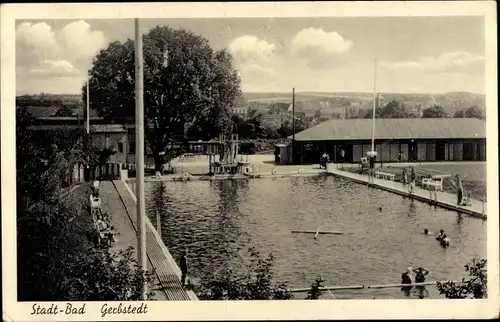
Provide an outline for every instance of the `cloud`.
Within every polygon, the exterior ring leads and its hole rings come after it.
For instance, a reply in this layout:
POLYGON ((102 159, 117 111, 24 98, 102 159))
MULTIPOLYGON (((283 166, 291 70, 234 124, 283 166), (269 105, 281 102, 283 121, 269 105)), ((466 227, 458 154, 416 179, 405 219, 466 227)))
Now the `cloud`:
POLYGON ((269 43, 254 36, 247 35, 234 39, 229 45, 229 51, 237 61, 242 62, 256 61, 260 62, 265 61, 269 59, 273 56, 275 49, 275 45, 269 43))
POLYGON ((16 29, 16 68, 28 74, 20 77, 30 77, 31 75, 37 77, 76 77, 81 74, 81 71, 89 67, 91 57, 99 50, 106 46, 107 40, 101 31, 92 30, 90 25, 86 22, 82 20, 72 22, 57 30, 53 30, 51 26, 44 22, 35 23, 29 22, 24 22, 18 25, 16 29))
POLYGON ((91 26, 87 22, 80 20, 71 23, 65 26, 57 32, 57 36, 58 42, 65 51, 71 54, 74 59, 87 59, 95 54, 100 49, 106 47, 107 41, 103 33, 100 31, 91 30, 91 26))
POLYGON ((29 71, 33 76, 44 77, 67 77, 76 76, 80 75, 80 71, 73 66, 72 64, 65 60, 59 60, 55 61, 51 60, 45 60, 35 67, 30 69, 29 71))
POLYGON ((383 65, 394 70, 410 69, 417 70, 421 70, 438 73, 454 74, 473 73, 480 72, 484 67, 484 57, 476 54, 461 51, 459 52, 445 52, 437 57, 427 56, 421 58, 415 61, 387 62, 384 62, 383 65))
POLYGON ((310 27, 302 30, 295 35, 291 42, 291 52, 293 56, 306 60, 309 67, 313 68, 326 67, 333 67, 335 58, 333 56, 344 54, 348 52, 352 46, 352 41, 344 39, 341 35, 334 31, 328 32, 322 29, 314 28, 310 27))
POLYGON ((273 69, 258 64, 250 63, 244 63, 246 64, 241 64, 239 70, 242 79, 251 78, 269 77, 273 77, 276 75, 273 69))
POLYGON ((238 71, 241 81, 242 89, 246 91, 254 91, 257 89, 263 90, 270 84, 274 84, 277 75, 273 68, 261 65, 257 63, 251 62, 243 63, 238 67, 238 71))

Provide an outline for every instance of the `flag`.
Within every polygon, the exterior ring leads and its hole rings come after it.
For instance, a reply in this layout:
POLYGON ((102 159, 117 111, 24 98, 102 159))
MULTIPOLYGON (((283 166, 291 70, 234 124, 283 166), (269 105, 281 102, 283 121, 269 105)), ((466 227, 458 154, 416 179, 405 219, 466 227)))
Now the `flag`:
POLYGON ((168 49, 166 44, 164 48, 163 61, 163 67, 167 68, 169 61, 169 54, 168 49))
POLYGON ((293 104, 294 103, 290 104, 287 111, 290 112, 292 112, 293 108, 293 104))

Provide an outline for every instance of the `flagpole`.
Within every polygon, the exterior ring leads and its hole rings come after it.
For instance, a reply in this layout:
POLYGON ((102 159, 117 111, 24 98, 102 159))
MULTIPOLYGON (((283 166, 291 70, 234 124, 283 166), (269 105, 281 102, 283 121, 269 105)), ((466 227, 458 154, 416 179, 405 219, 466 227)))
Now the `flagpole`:
POLYGON ((372 126, 372 138, 371 149, 373 153, 375 150, 374 142, 375 130, 375 125, 376 105, 376 96, 377 98, 376 91, 376 71, 377 73, 376 58, 374 61, 374 81, 373 100, 373 107, 372 126))
MULTIPOLYGON (((138 263, 140 268, 144 273, 147 269, 145 222, 145 204, 144 181, 144 129, 143 80, 143 54, 142 37, 139 26, 139 19, 135 18, 135 89, 136 109, 135 113, 136 123, 136 174, 137 222, 137 245, 138 263)), ((147 283, 144 279, 143 300, 147 300, 147 283)))

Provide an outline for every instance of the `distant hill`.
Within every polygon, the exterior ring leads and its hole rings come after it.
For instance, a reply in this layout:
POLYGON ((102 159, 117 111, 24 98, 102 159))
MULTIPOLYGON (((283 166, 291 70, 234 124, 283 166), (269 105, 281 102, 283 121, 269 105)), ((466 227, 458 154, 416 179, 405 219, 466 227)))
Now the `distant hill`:
MULTIPOLYGON (((485 95, 465 92, 451 92, 442 94, 400 93, 381 93, 384 102, 388 102, 392 100, 403 102, 408 106, 420 107, 424 109, 434 104, 442 106, 449 115, 453 115, 457 110, 461 110, 475 105, 481 108, 485 109, 485 95)), ((362 109, 371 108, 373 97, 373 93, 357 92, 337 92, 333 93, 321 92, 295 92, 295 98, 296 102, 302 102, 307 101, 309 106, 313 109, 317 109, 332 108, 336 109, 341 107, 356 106, 362 109)), ((266 93, 244 93, 245 100, 250 103, 257 104, 268 104, 281 102, 288 103, 292 101, 292 93, 278 93, 274 92, 266 93)))

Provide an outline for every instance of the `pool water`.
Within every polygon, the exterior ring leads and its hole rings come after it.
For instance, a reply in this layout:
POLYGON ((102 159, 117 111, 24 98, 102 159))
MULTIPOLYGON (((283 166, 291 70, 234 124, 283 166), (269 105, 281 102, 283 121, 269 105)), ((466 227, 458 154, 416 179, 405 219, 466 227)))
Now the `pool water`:
MULTIPOLYGON (((322 276, 328 286, 360 284, 364 285, 400 283, 401 273, 409 266, 415 268, 421 266, 430 271, 427 280, 454 280, 466 276, 464 265, 474 256, 486 258, 486 221, 438 208, 394 194, 354 183, 345 179, 326 175, 315 177, 292 177, 229 181, 153 182, 146 183, 146 203, 148 216, 155 225, 157 212, 161 217, 163 240, 176 259, 186 246, 189 250, 190 275, 198 279, 210 278, 223 267, 236 266, 245 261, 247 247, 254 246, 264 256, 272 252, 276 260, 274 267, 276 281, 286 281, 291 289, 309 287, 316 277, 322 276), (450 247, 443 249, 433 236, 423 235, 424 227, 436 233, 442 228, 451 239, 450 247), (292 234, 291 230, 315 230, 319 227, 323 230, 341 230, 343 235, 320 235, 316 241, 311 234, 292 234)), ((388 289, 346 290, 332 292, 335 298, 345 299, 417 297, 419 292, 414 291, 408 294, 397 288, 388 289)), ((442 298, 434 286, 428 286, 426 296, 433 298, 442 298)), ((302 298, 306 294, 296 294, 295 298, 302 298)), ((325 299, 333 296, 326 292, 325 299)))

